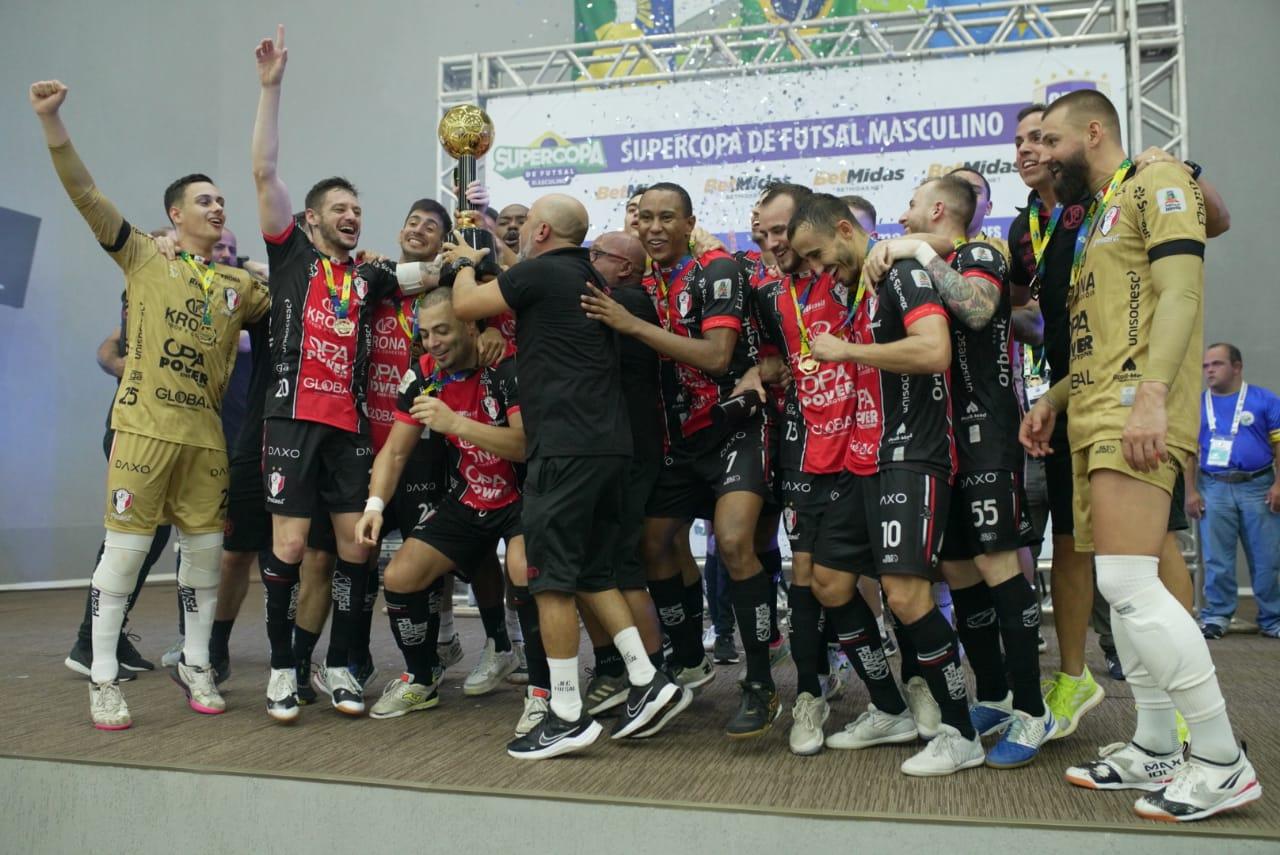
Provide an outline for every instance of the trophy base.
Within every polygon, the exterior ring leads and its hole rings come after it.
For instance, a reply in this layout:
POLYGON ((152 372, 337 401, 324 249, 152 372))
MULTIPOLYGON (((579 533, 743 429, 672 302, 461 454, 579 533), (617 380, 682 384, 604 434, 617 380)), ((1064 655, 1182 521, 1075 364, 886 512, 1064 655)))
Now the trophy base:
MULTIPOLYGON (((485 229, 468 227, 456 229, 468 245, 476 249, 488 249, 489 253, 477 263, 475 272, 477 281, 482 281, 494 278, 502 271, 497 260, 497 247, 494 235, 485 229)), ((443 286, 452 286, 455 274, 447 267, 442 271, 440 283, 443 286)))

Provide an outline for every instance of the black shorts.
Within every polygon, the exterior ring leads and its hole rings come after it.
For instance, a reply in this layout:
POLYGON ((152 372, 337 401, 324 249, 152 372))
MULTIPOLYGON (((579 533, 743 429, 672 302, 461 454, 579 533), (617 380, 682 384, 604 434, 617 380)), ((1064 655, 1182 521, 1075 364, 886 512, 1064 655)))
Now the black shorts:
POLYGON ((415 528, 425 523, 431 511, 440 505, 446 486, 437 467, 428 460, 421 458, 411 458, 406 464, 395 492, 384 510, 382 532, 384 536, 392 530, 398 530, 403 540, 410 537, 415 528))
POLYGON ((369 436, 341 430, 325 424, 291 419, 269 418, 264 423, 263 480, 266 508, 270 513, 296 517, 310 517, 318 500, 332 513, 362 512, 367 496, 373 454, 369 436))
POLYGON ((470 574, 480 563, 493 554, 499 540, 509 541, 522 534, 522 508, 519 500, 498 509, 480 511, 464 505, 451 495, 441 499, 438 505, 427 513, 425 520, 413 528, 410 536, 431 546, 440 552, 454 564, 453 573, 468 581, 470 574))
POLYGON ((856 476, 846 472, 839 477, 830 497, 832 507, 825 513, 814 551, 814 564, 854 573, 867 573, 868 563, 876 575, 910 575, 933 579, 942 541, 950 496, 950 487, 945 480, 935 475, 895 468, 883 470, 872 476, 856 476), (866 555, 868 539, 870 546, 870 562, 866 555))
POLYGON ((1035 534, 1030 518, 1021 474, 1002 470, 989 470, 958 475, 952 493, 941 556, 944 560, 965 561, 980 555, 1013 551, 1035 542, 1035 534))
POLYGON ((641 558, 640 547, 645 517, 645 510, 657 480, 661 459, 633 458, 628 465, 623 487, 623 506, 615 569, 615 581, 619 590, 645 590, 647 586, 647 577, 641 558))
POLYGON ((231 462, 229 470, 228 510, 224 526, 224 550, 232 552, 260 552, 271 547, 272 539, 271 515, 265 510, 261 464, 259 459, 241 459, 231 462))
POLYGON ((782 518, 787 537, 793 553, 812 553, 823 516, 830 504, 830 497, 838 482, 841 473, 813 474, 786 469, 777 481, 781 485, 783 506, 782 518))
POLYGON ((618 456, 565 457, 536 457, 529 462, 524 485, 523 515, 530 590, 534 594, 551 591, 565 593, 602 591, 617 588, 615 569, 618 565, 624 509, 624 479, 630 458, 618 456))
POLYGON ((769 423, 760 415, 726 435, 708 428, 681 448, 672 450, 664 461, 646 511, 650 518, 696 519, 713 519, 716 501, 725 494, 740 491, 754 492, 768 502, 773 501, 770 480, 769 423))

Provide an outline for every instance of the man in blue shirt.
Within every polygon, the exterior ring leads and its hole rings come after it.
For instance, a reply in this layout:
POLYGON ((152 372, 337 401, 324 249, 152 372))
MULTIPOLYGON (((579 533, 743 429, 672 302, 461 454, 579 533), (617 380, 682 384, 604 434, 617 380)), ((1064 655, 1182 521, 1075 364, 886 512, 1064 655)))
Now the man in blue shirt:
POLYGON ((1280 397, 1267 389, 1243 383, 1242 353, 1233 344, 1219 343, 1208 347, 1203 362, 1207 388, 1201 406, 1201 426, 1199 436, 1199 490, 1187 479, 1187 514, 1202 521, 1201 527, 1205 568, 1205 604, 1201 614, 1203 635, 1210 640, 1223 637, 1238 603, 1235 562, 1237 540, 1243 542, 1258 612, 1258 623, 1264 636, 1280 639, 1280 483, 1275 476, 1280 464, 1280 397))

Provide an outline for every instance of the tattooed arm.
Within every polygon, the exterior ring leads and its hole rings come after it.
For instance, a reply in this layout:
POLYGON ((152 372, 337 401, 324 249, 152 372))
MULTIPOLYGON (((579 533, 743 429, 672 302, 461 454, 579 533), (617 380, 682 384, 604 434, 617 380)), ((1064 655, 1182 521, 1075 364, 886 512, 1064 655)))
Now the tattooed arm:
POLYGON ((979 274, 965 275, 954 269, 926 243, 922 243, 914 253, 917 260, 928 272, 946 306, 959 321, 972 330, 980 330, 987 326, 999 305, 1000 297, 999 287, 987 276, 979 274))

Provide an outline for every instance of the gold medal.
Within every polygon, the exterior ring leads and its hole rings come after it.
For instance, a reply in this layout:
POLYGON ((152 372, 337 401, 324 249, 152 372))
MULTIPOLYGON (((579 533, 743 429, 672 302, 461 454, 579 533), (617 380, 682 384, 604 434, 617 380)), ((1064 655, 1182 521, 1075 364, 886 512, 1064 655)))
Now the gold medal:
POLYGON ((800 359, 798 365, 801 372, 807 375, 815 373, 819 367, 819 362, 811 356, 807 356, 800 359))
POLYGON ((202 325, 197 328, 195 335, 196 339, 201 343, 207 345, 211 345, 215 344, 217 338, 215 329, 211 326, 207 325, 202 325))
POLYGON ((335 320, 334 329, 339 336, 348 337, 354 334, 356 326, 352 320, 345 318, 339 318, 335 320))

